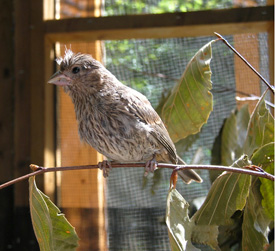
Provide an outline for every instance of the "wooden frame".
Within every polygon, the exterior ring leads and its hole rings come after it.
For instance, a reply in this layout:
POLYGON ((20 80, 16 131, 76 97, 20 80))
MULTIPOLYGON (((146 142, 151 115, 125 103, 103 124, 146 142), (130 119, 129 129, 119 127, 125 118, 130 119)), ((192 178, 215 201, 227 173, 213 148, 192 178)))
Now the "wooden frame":
POLYGON ((57 20, 47 20, 45 23, 45 30, 46 38, 53 42, 58 41, 64 43, 72 41, 114 40, 136 38, 157 38, 206 36, 207 35, 212 36, 214 31, 219 31, 224 35, 240 33, 245 33, 266 31, 272 28, 273 24, 274 10, 272 6, 266 6, 262 7, 240 8, 233 9, 203 11, 180 13, 152 14, 142 15, 117 16, 90 18, 76 18, 57 20))

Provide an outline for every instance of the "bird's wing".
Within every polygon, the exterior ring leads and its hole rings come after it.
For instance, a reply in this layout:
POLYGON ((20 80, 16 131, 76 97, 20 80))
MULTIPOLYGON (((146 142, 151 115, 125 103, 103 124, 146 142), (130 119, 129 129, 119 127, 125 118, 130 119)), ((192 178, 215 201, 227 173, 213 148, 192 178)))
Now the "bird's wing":
POLYGON ((150 125, 152 129, 151 134, 154 138, 158 140, 160 144, 164 146, 168 153, 170 157, 172 162, 177 163, 177 156, 175 147, 161 119, 157 113, 153 108, 148 100, 145 96, 138 92, 128 87, 126 93, 125 90, 121 96, 124 101, 128 103, 128 107, 133 114, 137 117, 143 122, 148 125, 150 125))

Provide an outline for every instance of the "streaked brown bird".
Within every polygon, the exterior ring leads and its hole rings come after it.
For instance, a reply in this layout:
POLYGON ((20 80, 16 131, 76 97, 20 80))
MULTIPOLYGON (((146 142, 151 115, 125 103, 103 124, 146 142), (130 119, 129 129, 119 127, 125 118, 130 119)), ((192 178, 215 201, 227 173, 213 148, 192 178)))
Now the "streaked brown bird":
MULTIPOLYGON (((57 62, 60 66, 60 70, 53 75, 48 82, 59 86, 63 86, 65 92, 69 94, 74 104, 78 127, 80 137, 98 151, 111 160, 118 162, 146 162, 146 172, 154 170, 157 165, 157 161, 161 162, 177 164, 186 164, 177 154, 175 146, 170 137, 161 119, 145 96, 131 88, 124 85, 98 61, 88 54, 75 54, 70 50, 66 50, 64 58, 57 59, 57 62)), ((179 172, 180 177, 187 183, 193 181, 202 182, 200 176, 194 170, 185 170, 179 172)), ((104 170, 104 176, 108 175, 107 167, 112 165, 105 161, 98 166, 104 170)))

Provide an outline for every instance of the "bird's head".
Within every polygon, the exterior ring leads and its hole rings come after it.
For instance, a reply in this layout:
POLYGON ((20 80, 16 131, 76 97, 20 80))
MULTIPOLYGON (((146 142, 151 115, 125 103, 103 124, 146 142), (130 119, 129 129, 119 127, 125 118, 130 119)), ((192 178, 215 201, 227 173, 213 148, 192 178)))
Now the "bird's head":
POLYGON ((48 83, 53 84, 60 86, 63 86, 65 91, 82 90, 86 91, 84 90, 94 87, 100 80, 101 71, 105 69, 100 63, 91 56, 87 54, 83 54, 79 53, 75 54, 70 50, 65 50, 65 56, 57 59, 56 61, 60 66, 60 70, 55 73, 49 80, 48 83))

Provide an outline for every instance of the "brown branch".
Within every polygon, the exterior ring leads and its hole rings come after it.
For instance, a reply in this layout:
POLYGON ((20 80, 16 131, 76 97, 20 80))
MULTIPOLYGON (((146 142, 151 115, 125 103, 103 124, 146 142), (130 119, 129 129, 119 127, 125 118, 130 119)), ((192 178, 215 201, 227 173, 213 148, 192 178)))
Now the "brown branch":
POLYGON ((270 85, 266 79, 249 63, 234 47, 230 45, 228 41, 222 36, 219 34, 215 32, 213 33, 228 46, 242 61, 257 75, 266 85, 273 93, 274 95, 274 87, 270 85))
POLYGON ((246 166, 242 168, 231 167, 215 165, 185 165, 187 166, 182 165, 177 167, 173 170, 173 171, 171 175, 170 182, 170 187, 176 187, 177 179, 177 172, 181 170, 188 169, 202 169, 213 170, 224 171, 232 173, 237 173, 255 176, 268 179, 272 181, 274 181, 275 180, 275 176, 266 172, 260 167, 254 165, 252 166, 246 166), (248 169, 243 169, 243 168, 247 168, 248 169))
MULTIPOLYGON (((159 163, 157 168, 167 168, 174 169, 173 174, 180 170, 187 169, 200 169, 215 170, 231 172, 244 174, 256 176, 268 179, 273 181, 275 180, 275 176, 272 175, 263 171, 257 171, 238 168, 232 167, 213 165, 179 165, 159 163)), ((32 164, 31 163, 30 168, 34 171, 26 175, 22 176, 0 185, 0 190, 6 187, 34 176, 49 172, 64 171, 75 170, 94 169, 98 168, 98 165, 90 165, 76 166, 54 167, 44 167, 32 164)), ((112 163, 112 168, 127 167, 127 168, 138 167, 143 167, 146 165, 143 163, 112 163)))

